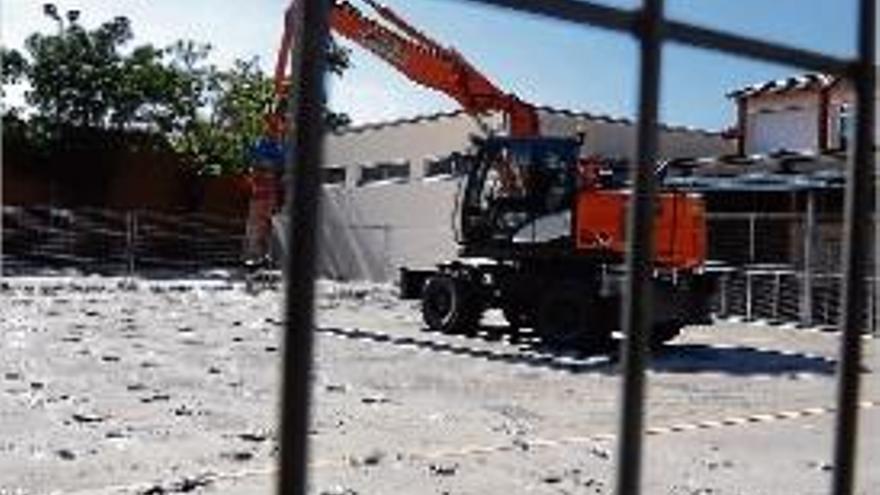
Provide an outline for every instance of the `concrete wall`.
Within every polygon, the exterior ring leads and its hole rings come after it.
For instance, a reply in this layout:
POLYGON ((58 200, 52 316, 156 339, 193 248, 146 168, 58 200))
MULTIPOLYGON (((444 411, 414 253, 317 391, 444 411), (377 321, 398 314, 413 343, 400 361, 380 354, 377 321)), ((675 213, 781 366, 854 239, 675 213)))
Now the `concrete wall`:
MULTIPOLYGON (((593 118, 572 113, 541 111, 542 132, 547 135, 572 136, 580 130, 585 133, 585 143, 581 154, 585 156, 592 155, 625 159, 634 162, 636 157, 636 127, 633 122, 623 119, 593 118)), ((728 154, 735 152, 735 141, 723 138, 719 133, 712 133, 694 129, 666 127, 660 131, 660 157, 670 159, 678 158, 711 157, 728 154)))
POLYGON ((383 281, 394 280, 400 267, 429 268, 438 262, 455 256, 457 247, 455 242, 453 222, 453 206, 459 184, 457 179, 448 178, 444 180, 430 179, 418 180, 396 185, 380 184, 354 188, 331 186, 324 188, 320 237, 320 274, 333 278, 383 281))

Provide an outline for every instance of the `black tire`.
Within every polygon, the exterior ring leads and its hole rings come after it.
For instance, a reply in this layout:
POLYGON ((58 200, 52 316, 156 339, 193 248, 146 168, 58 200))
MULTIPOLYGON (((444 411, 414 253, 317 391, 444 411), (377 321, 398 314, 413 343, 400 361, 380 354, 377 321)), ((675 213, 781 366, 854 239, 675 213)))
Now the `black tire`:
POLYGON ((537 316, 537 330, 544 342, 552 347, 575 348, 593 351, 605 351, 611 338, 611 329, 591 287, 579 284, 565 283, 551 289, 541 302, 537 316))
POLYGON ((521 328, 530 328, 534 326, 535 320, 533 313, 521 305, 517 304, 510 304, 502 307, 502 312, 510 327, 518 329, 521 328))
POLYGON ((424 323, 432 330, 447 333, 456 333, 471 334, 476 332, 482 313, 482 306, 475 291, 466 281, 456 280, 448 276, 441 275, 429 278, 423 289, 422 296, 422 314, 424 323))
POLYGON ((679 321, 668 321, 667 322, 655 323, 652 327, 650 338, 650 345, 655 348, 661 347, 665 344, 674 339, 681 333, 683 326, 679 321))

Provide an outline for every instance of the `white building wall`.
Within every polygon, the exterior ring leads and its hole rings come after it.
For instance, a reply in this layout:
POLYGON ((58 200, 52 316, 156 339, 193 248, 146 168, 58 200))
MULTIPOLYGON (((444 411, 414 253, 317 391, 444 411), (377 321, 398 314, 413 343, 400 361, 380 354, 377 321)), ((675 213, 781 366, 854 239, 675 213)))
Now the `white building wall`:
MULTIPOLYGON (((347 185, 353 187, 360 176, 360 166, 381 162, 410 162, 410 177, 417 180, 423 176, 425 158, 448 156, 449 152, 465 150, 470 146, 470 136, 484 134, 480 126, 475 119, 462 113, 443 114, 427 119, 360 127, 341 133, 328 135, 325 142, 325 165, 329 167, 346 167, 347 185)), ((500 120, 495 117, 488 117, 484 119, 487 125, 498 127, 500 120)))
POLYGON ((745 154, 766 154, 783 149, 791 151, 815 151, 818 147, 819 96, 817 91, 798 91, 787 93, 762 95, 748 100, 747 106, 745 132, 745 154))

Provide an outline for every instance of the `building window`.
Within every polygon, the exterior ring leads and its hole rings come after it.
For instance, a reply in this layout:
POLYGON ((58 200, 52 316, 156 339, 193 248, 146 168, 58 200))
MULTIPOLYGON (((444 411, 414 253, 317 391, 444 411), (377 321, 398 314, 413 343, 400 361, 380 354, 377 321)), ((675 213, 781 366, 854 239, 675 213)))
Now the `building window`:
POLYGON ((424 159, 424 177, 450 176, 462 176, 467 174, 467 169, 466 162, 460 158, 455 154, 443 158, 431 157, 424 159))
POLYGON ((401 162, 379 163, 368 165, 362 165, 360 169, 360 177, 358 182, 358 186, 380 181, 388 181, 393 180, 396 182, 404 182, 410 178, 410 164, 407 160, 401 162))
POLYGON ((322 182, 325 184, 340 185, 346 183, 346 169, 343 167, 326 167, 322 169, 322 182))
POLYGON ((853 112, 850 104, 846 103, 840 105, 837 118, 836 142, 838 148, 843 150, 847 149, 852 136, 853 124, 853 112))

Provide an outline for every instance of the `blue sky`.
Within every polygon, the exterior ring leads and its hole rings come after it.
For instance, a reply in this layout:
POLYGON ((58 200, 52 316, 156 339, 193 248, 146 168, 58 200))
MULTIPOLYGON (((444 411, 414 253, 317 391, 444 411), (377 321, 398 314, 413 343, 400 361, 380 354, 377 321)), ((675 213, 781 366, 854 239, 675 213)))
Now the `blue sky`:
MULTIPOLYGON (((384 0, 389 6, 444 44, 453 46, 501 86, 536 104, 628 117, 634 116, 637 75, 637 45, 631 38, 602 30, 559 23, 453 0, 384 0)), ((182 37, 209 42, 215 46, 214 62, 224 66, 237 57, 260 56, 265 69, 271 69, 280 33, 282 14, 289 0, 56 0, 61 9, 81 8, 85 25, 93 25, 119 14, 132 18, 137 41, 164 45, 182 37)), ((666 0, 669 17, 839 55, 851 55, 855 52, 855 0, 666 0)), ((799 69, 752 62, 669 44, 664 52, 662 119, 668 123, 715 129, 731 125, 735 112, 723 94, 742 85, 799 73, 799 69)), ((368 54, 354 47, 352 68, 343 79, 332 81, 330 103, 336 109, 350 113, 356 122, 371 122, 457 108, 447 97, 414 85, 368 54)), ((0 22, 3 44, 19 48, 27 34, 36 30, 49 32, 56 27, 41 14, 41 0, 0 0, 0 22)), ((600 3, 624 7, 637 6, 637 0, 604 0, 600 3)))

